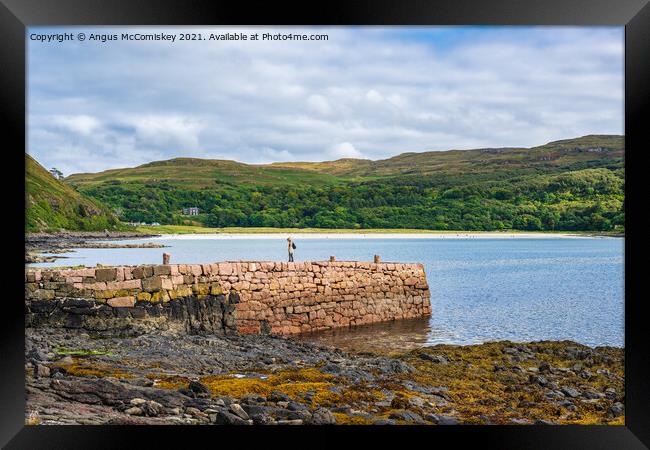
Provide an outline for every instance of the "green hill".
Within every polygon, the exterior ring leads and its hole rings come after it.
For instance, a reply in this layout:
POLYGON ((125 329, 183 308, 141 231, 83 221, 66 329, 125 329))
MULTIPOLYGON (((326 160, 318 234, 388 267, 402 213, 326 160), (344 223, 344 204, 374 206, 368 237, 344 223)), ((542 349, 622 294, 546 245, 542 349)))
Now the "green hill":
POLYGON ((350 158, 318 163, 304 162, 251 165, 231 161, 182 158, 149 163, 135 168, 117 169, 94 174, 73 174, 65 180, 84 194, 123 211, 121 219, 169 224, 189 224, 189 218, 180 214, 183 207, 198 206, 202 213, 191 220, 209 226, 349 228, 404 228, 470 230, 518 229, 535 230, 604 230, 622 229, 624 222, 624 140, 622 136, 591 135, 578 138, 553 142, 533 148, 507 148, 404 153, 389 159, 374 161, 350 158))
POLYGON ((119 220, 105 207, 100 205, 97 201, 87 198, 68 185, 58 180, 30 156, 25 154, 26 170, 25 178, 26 196, 26 232, 69 230, 94 230, 114 229, 119 227, 119 220))
POLYGON ((451 173, 486 173, 503 171, 505 166, 512 170, 539 170, 568 169, 593 162, 600 164, 620 161, 624 153, 624 140, 623 136, 601 135, 591 135, 575 139, 552 142, 545 145, 532 148, 493 148, 470 150, 433 151, 417 153, 404 153, 388 159, 376 161, 357 159, 342 159, 337 161, 318 163, 274 163, 273 167, 296 168, 341 176, 364 177, 381 177, 412 174, 417 175, 432 175, 440 172, 451 173))
POLYGON ((227 184, 248 184, 252 182, 257 185, 290 185, 308 183, 315 185, 329 184, 337 182, 337 177, 324 173, 318 173, 297 168, 289 168, 260 165, 252 165, 226 160, 210 160, 194 158, 176 158, 169 160, 152 162, 133 168, 115 169, 93 174, 73 174, 67 178, 66 182, 79 187, 96 185, 100 183, 112 183, 116 182, 129 183, 169 183, 183 188, 198 189, 214 187, 216 182, 227 184))

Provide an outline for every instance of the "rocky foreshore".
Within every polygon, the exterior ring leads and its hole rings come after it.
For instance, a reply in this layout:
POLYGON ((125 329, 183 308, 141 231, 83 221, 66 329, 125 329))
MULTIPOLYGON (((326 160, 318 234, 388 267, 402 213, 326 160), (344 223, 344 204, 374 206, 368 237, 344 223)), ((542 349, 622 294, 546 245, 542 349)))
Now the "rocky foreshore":
POLYGON ((396 354, 350 353, 274 336, 153 335, 147 334, 132 338, 99 337, 76 330, 40 328, 27 328, 26 333, 26 424, 65 424, 320 424, 624 424, 624 365, 622 349, 606 347, 590 348, 570 341, 554 342, 514 343, 505 341, 469 346, 439 345, 396 354))
POLYGON ((139 244, 126 244, 97 242, 95 241, 120 240, 153 237, 157 235, 126 231, 81 232, 65 231, 54 233, 25 233, 25 263, 53 262, 60 258, 66 258, 63 256, 41 255, 41 253, 59 254, 69 252, 71 248, 161 248, 165 245, 151 243, 139 244))

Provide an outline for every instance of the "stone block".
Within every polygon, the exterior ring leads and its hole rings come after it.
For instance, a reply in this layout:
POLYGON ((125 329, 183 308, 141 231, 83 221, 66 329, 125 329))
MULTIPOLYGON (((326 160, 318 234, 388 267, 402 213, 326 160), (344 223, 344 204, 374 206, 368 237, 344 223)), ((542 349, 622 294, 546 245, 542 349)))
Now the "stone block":
POLYGON ((95 277, 98 282, 115 281, 117 276, 117 268, 99 268, 95 270, 95 277))
MULTIPOLYGON (((151 277, 142 279, 142 288, 144 291, 151 292, 158 291, 163 288, 162 277, 160 276, 153 276, 151 277)), ((171 284, 171 279, 170 282, 171 284)))
POLYGON ((169 265, 155 265, 157 266, 153 266, 153 272, 154 276, 161 275, 171 275, 171 266, 169 265))
POLYGON ((152 296, 151 295, 150 293, 146 292, 141 292, 137 294, 137 300, 142 301, 150 301, 152 296))
POLYGON ((107 299, 115 297, 115 291, 113 290, 106 289, 104 290, 96 290, 95 293, 95 297, 101 299, 107 299))
POLYGON ((120 297, 112 298, 107 300, 108 305, 115 308, 130 308, 134 307, 135 303, 135 298, 131 296, 127 297, 120 297))

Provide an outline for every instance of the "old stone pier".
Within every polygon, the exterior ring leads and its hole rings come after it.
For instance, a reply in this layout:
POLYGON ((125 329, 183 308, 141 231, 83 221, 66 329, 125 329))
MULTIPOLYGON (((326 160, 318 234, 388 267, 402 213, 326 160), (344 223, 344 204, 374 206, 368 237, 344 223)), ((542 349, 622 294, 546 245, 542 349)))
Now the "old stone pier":
POLYGON ((27 269, 25 275, 26 327, 55 326, 85 329, 99 333, 128 334, 158 330, 217 333, 268 333, 284 335, 423 316, 431 313, 429 288, 422 264, 381 262, 377 256, 374 262, 344 261, 285 262, 255 261, 220 262, 211 264, 173 264, 50 270, 46 269, 27 269))

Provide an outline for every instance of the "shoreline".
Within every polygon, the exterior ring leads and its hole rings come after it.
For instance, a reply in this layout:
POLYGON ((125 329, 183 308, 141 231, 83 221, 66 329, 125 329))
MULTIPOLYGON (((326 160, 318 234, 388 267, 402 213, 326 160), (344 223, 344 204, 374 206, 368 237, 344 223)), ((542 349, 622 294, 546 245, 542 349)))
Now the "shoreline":
POLYGON ((625 238, 625 233, 589 231, 533 231, 513 230, 483 231, 408 229, 333 229, 311 228, 280 228, 258 227, 236 227, 214 228, 195 226, 169 225, 161 225, 159 226, 141 226, 136 228, 137 231, 158 237, 196 235, 215 237, 234 237, 238 238, 253 237, 271 238, 292 235, 303 237, 327 238, 332 237, 354 238, 358 237, 367 238, 548 238, 609 237, 625 238))
POLYGON ((504 232, 426 232, 416 233, 388 232, 372 232, 368 233, 354 232, 337 232, 333 233, 321 232, 308 232, 294 231, 288 232, 259 232, 243 233, 239 232, 233 233, 229 232, 209 233, 180 233, 160 234, 150 239, 191 240, 204 239, 208 240, 251 239, 284 239, 288 236, 297 237, 301 239, 560 239, 601 238, 618 238, 618 236, 592 235, 586 235, 566 233, 504 232))
POLYGON ((384 355, 370 352, 353 353, 281 337, 258 335, 183 335, 151 334, 94 338, 77 329, 27 328, 25 353, 27 396, 26 423, 33 425, 88 424, 215 424, 262 425, 272 424, 439 425, 467 424, 500 425, 600 424, 621 425, 625 423, 623 349, 604 347, 593 348, 570 341, 543 341, 523 343, 504 341, 465 346, 439 345, 384 355), (164 357, 158 350, 165 347, 164 357))

